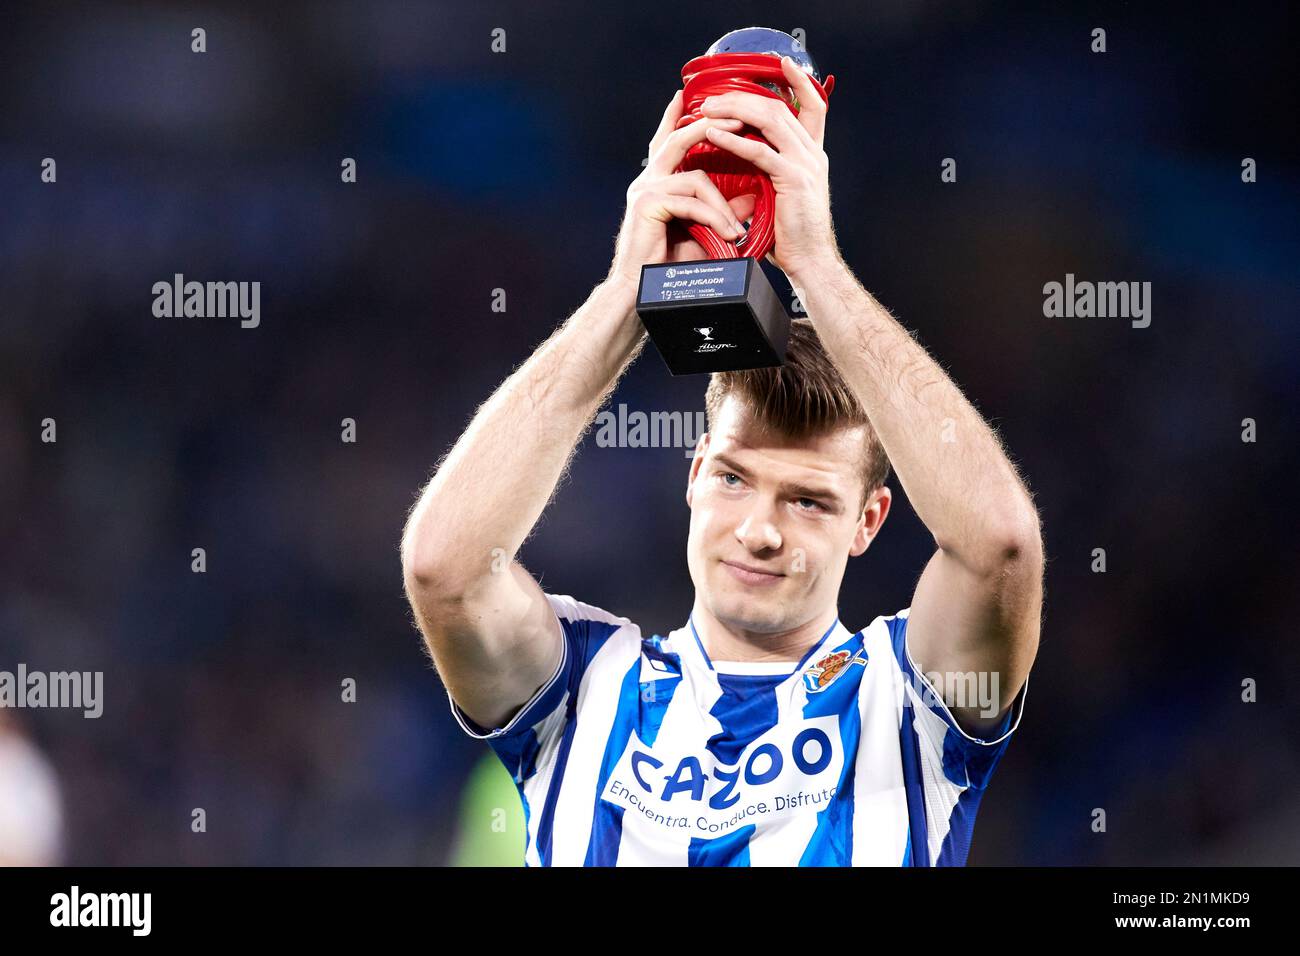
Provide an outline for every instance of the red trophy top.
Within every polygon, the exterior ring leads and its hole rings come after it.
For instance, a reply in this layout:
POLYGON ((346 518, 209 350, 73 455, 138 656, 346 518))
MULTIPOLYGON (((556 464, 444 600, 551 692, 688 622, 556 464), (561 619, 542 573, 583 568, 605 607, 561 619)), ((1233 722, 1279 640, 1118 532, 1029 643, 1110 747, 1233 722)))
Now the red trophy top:
MULTIPOLYGON (((795 38, 775 29, 749 28, 731 32, 714 43, 709 52, 686 63, 682 69, 683 89, 683 112, 678 129, 701 118, 701 104, 706 97, 733 91, 747 92, 781 100, 797 116, 800 106, 782 71, 780 57, 787 54, 806 72, 825 104, 834 86, 834 76, 827 76, 823 83, 810 57, 795 38)), ((748 233, 735 243, 723 239, 710 227, 691 222, 687 229, 711 257, 719 259, 750 257, 760 260, 770 252, 774 242, 775 191, 767 175, 752 164, 705 140, 691 148, 676 171, 703 170, 727 200, 743 194, 754 194, 757 200, 748 233)), ((751 140, 767 142, 758 130, 745 125, 738 133, 751 140)))

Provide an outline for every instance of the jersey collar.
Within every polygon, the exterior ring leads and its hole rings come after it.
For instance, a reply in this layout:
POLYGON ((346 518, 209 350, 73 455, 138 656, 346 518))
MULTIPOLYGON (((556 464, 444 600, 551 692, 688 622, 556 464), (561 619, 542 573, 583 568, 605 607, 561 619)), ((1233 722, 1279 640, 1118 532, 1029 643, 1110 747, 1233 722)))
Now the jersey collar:
MULTIPOLYGON (((791 673, 800 672, 814 656, 823 652, 827 646, 840 642, 846 637, 851 636, 846 628, 841 622, 837 611, 835 620, 819 639, 808 649, 799 661, 791 666, 787 663, 791 673)), ((692 611, 688 618, 687 626, 681 629, 683 636, 680 653, 685 657, 694 658, 696 662, 708 670, 715 671, 715 667, 704 647, 695 624, 692 611)))

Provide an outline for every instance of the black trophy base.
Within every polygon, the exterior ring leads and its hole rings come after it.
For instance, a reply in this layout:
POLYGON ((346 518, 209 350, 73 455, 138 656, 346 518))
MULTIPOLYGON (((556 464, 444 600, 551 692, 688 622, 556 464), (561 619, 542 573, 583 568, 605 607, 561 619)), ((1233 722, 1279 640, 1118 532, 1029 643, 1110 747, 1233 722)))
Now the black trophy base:
POLYGON ((779 366, 784 363, 791 318, 759 262, 748 257, 722 260, 710 259, 642 266, 636 309, 651 339, 673 376, 779 366))

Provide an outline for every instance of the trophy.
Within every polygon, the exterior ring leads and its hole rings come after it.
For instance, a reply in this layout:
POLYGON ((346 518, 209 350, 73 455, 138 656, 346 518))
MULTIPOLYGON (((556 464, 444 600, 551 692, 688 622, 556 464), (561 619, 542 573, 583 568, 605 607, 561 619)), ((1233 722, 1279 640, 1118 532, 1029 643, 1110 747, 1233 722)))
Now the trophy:
MULTIPOLYGON (((748 232, 734 243, 723 239, 709 226, 690 222, 688 232, 711 255, 709 259, 642 265, 636 311, 673 376, 783 365, 791 316, 761 265, 774 244, 775 189, 767 175, 750 163, 706 140, 690 148, 676 172, 703 170, 727 200, 746 194, 755 195, 755 207, 748 232)), ((682 68, 684 111, 677 128, 702 119, 701 104, 706 97, 735 90, 778 98, 797 116, 800 106, 781 69, 780 56, 787 55, 811 78, 824 103, 834 87, 834 76, 823 78, 808 53, 793 36, 775 29, 753 27, 729 32, 682 68)), ((760 132, 746 125, 738 134, 765 143, 760 132)))

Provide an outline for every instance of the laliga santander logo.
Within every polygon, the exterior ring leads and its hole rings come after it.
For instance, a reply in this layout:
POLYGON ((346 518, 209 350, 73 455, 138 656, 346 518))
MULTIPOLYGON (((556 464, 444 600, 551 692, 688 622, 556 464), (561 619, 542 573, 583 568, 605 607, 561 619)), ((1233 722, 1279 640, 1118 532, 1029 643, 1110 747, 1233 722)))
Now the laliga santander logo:
POLYGON ((868 657, 864 650, 860 649, 852 654, 847 650, 836 651, 823 657, 808 668, 802 676, 806 690, 810 693, 816 693, 824 690, 855 663, 865 667, 868 662, 868 657))

